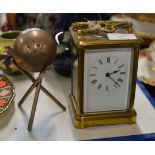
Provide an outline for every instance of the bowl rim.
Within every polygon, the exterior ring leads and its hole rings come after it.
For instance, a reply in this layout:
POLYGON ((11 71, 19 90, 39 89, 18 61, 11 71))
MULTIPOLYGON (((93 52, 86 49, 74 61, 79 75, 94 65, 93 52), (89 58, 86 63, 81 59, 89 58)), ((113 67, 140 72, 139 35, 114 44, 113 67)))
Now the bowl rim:
POLYGON ((14 38, 7 38, 1 37, 6 34, 16 33, 20 33, 18 35, 23 31, 17 30, 10 30, 5 32, 4 32, 0 34, 0 39, 9 40, 14 40, 18 37, 14 38))

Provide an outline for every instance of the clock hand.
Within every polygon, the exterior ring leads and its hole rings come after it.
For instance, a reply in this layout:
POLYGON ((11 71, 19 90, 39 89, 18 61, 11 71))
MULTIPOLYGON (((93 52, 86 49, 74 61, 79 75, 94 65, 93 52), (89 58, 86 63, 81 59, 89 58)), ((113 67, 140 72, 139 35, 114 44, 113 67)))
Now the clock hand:
POLYGON ((109 77, 113 82, 119 86, 120 86, 114 79, 109 76, 109 77))
POLYGON ((113 82, 119 86, 120 86, 119 83, 116 82, 110 75, 110 73, 106 73, 106 77, 110 78, 113 82))
POLYGON ((114 74, 120 71, 121 70, 117 70, 115 71, 114 71, 111 73, 109 74, 114 74))

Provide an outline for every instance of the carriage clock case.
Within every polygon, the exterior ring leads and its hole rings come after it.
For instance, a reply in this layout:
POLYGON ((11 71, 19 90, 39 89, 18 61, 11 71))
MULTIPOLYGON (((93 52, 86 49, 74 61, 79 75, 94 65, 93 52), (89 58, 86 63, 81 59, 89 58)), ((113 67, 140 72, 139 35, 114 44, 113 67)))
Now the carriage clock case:
POLYGON ((138 61, 139 49, 140 44, 142 40, 133 32, 132 24, 128 22, 108 21, 91 21, 98 26, 91 28, 88 22, 79 22, 73 23, 70 29, 71 34, 72 38, 72 78, 71 87, 70 102, 69 106, 73 123, 76 128, 84 128, 90 126, 104 125, 113 124, 132 124, 136 122, 136 112, 134 109, 134 102, 136 81, 138 61), (74 61, 75 56, 78 58, 74 61))

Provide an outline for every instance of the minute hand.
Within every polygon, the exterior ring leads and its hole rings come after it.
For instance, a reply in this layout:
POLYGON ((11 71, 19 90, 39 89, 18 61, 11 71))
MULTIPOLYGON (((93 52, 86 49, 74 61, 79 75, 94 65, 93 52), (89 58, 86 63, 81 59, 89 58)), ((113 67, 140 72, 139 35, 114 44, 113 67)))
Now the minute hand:
POLYGON ((117 83, 110 75, 109 77, 113 82, 119 86, 120 86, 119 83, 117 83))

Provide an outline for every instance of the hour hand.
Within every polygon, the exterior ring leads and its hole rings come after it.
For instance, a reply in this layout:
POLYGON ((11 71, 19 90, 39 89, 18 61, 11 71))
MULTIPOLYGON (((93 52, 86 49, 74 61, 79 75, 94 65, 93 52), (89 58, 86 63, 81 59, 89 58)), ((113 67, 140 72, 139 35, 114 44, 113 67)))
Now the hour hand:
POLYGON ((114 74, 120 71, 121 70, 117 70, 115 71, 114 71, 111 73, 109 74, 114 74))

